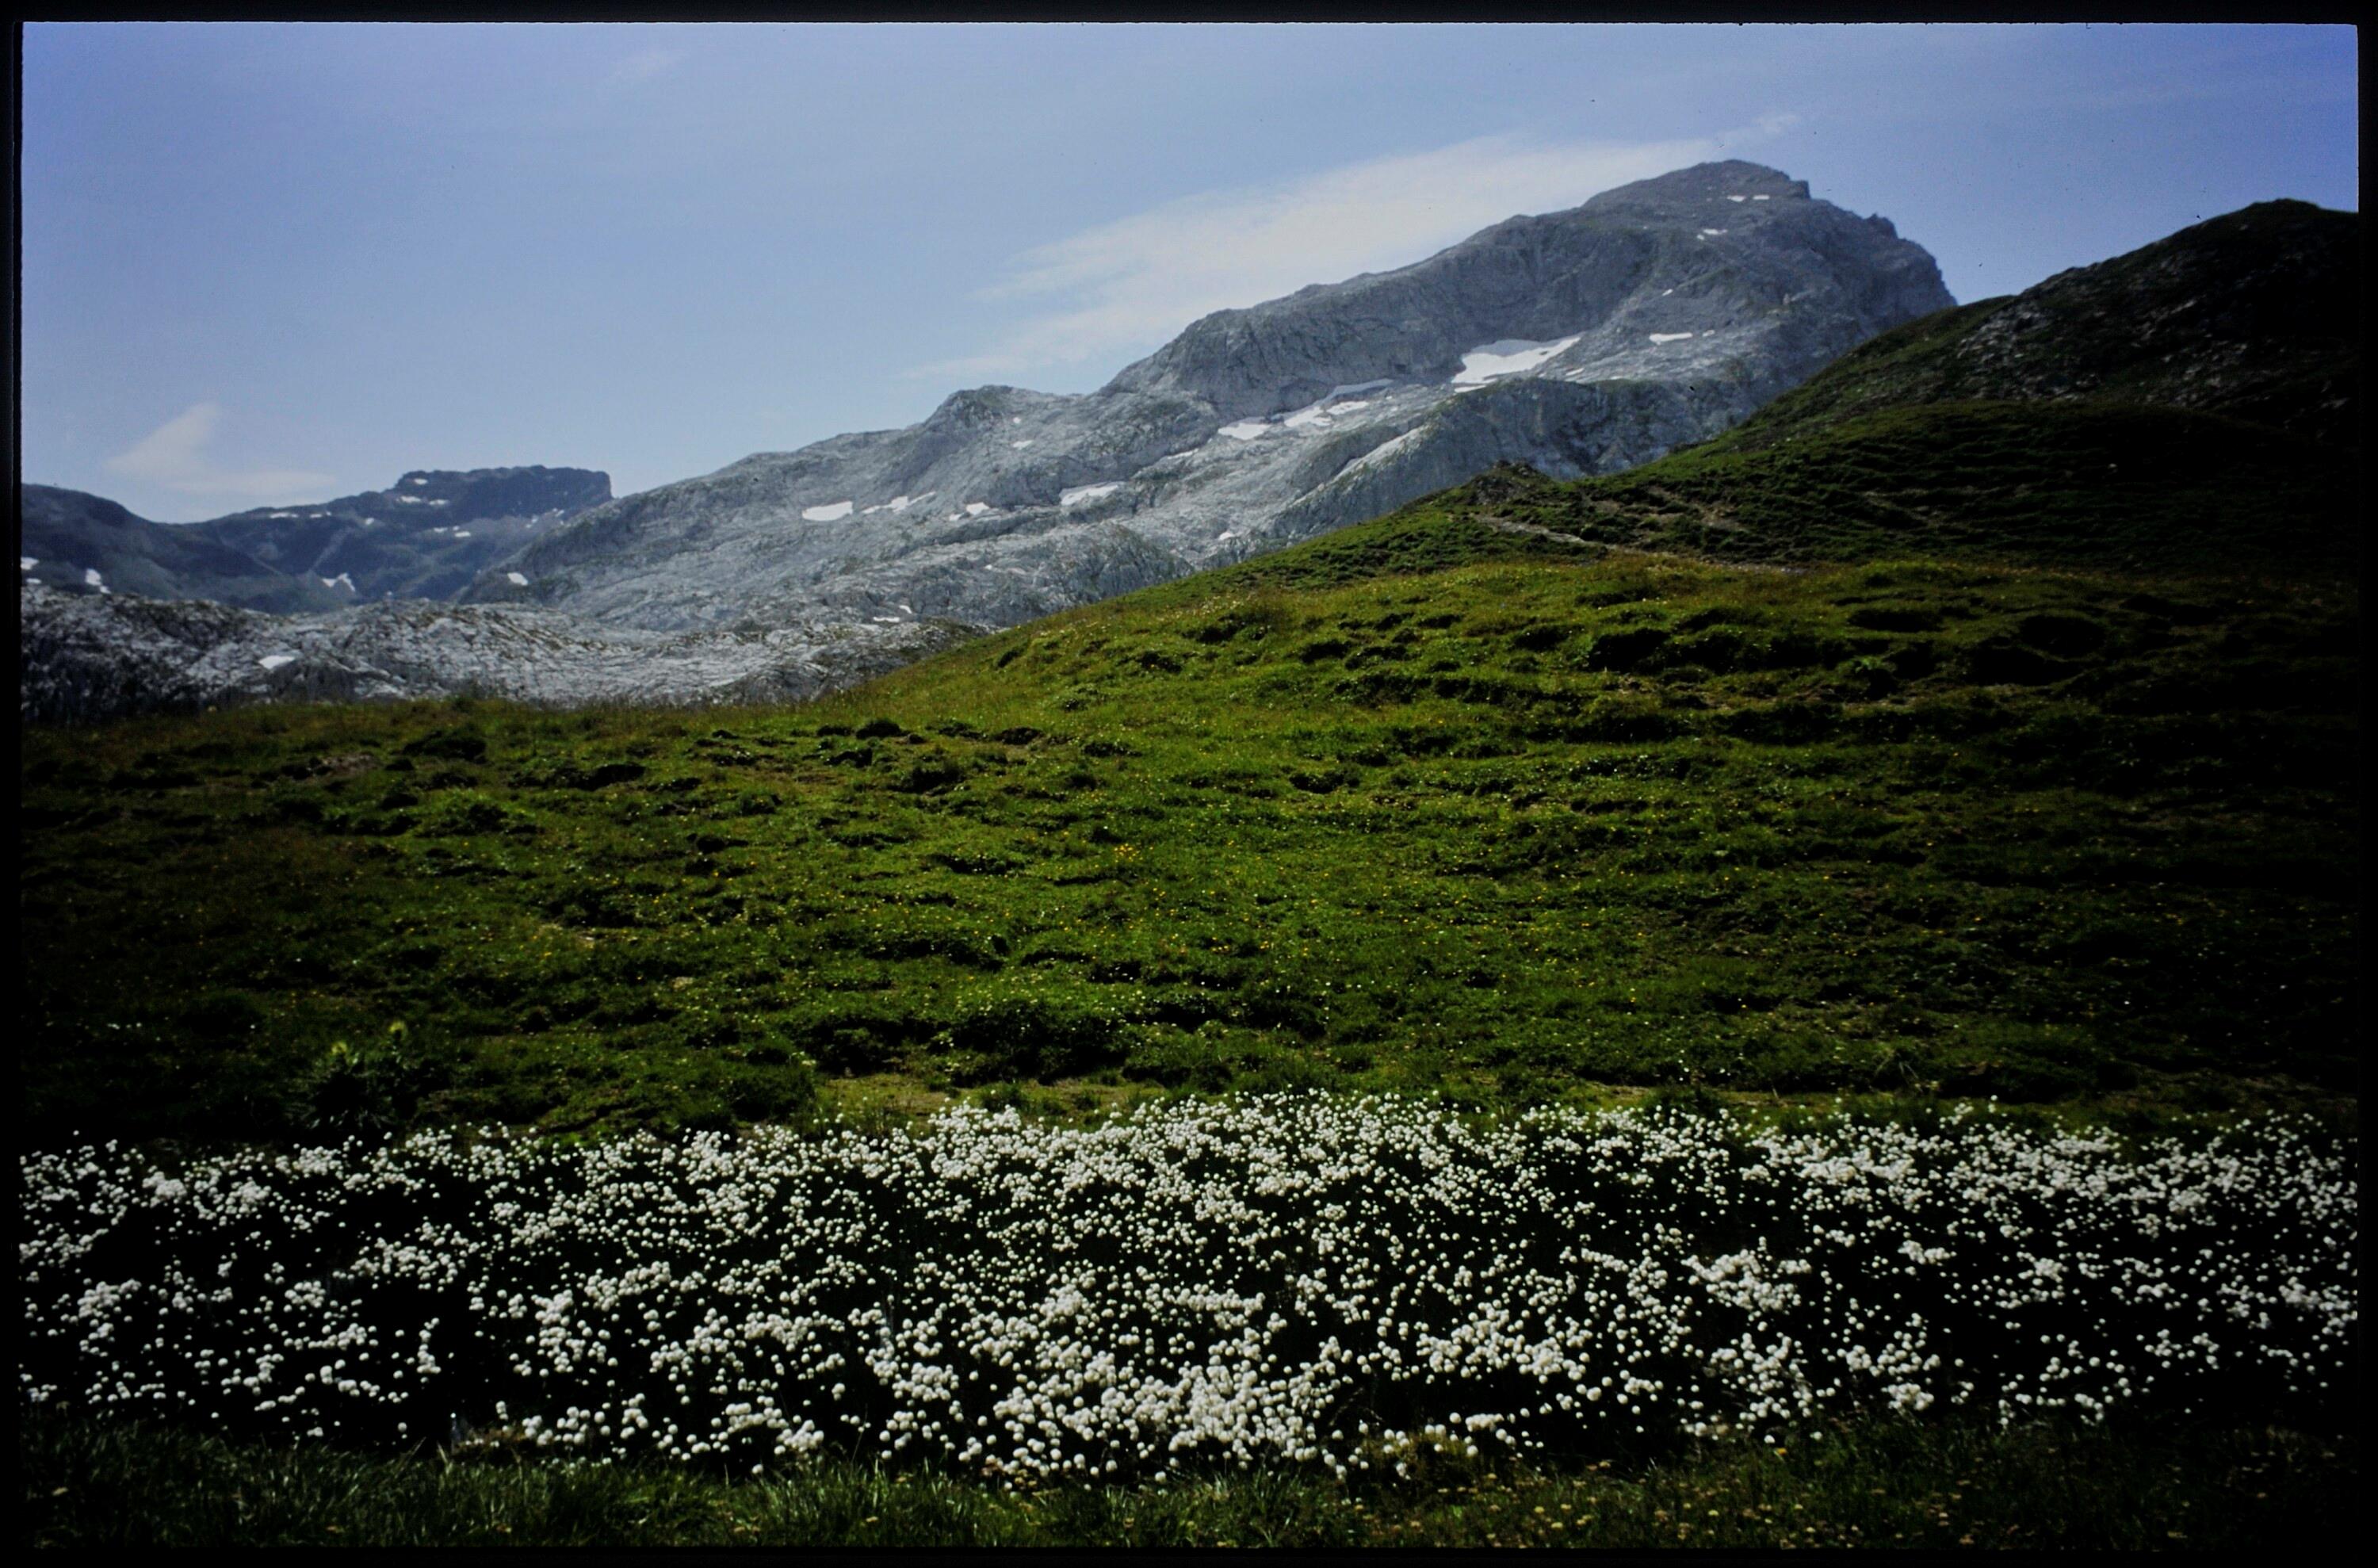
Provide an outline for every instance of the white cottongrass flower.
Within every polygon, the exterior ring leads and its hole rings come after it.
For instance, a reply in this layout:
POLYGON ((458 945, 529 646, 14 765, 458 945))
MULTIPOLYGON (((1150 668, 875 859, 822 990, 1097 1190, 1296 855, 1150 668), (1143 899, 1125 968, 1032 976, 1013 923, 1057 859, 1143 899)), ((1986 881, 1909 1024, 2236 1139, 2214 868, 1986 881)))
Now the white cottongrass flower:
POLYGON ((23 1155, 21 1384, 29 1400, 225 1419, 215 1425, 356 1443, 484 1427, 539 1448, 772 1465, 826 1450, 953 1462, 1002 1477, 1171 1473, 1183 1462, 1386 1465, 1408 1440, 1526 1452, 1590 1450, 1644 1432, 1773 1431, 1843 1407, 2106 1411, 2147 1399, 2178 1410, 2231 1395, 2317 1402, 2342 1391, 2357 1321, 2355 1154, 2348 1144, 2289 1122, 2125 1150, 2110 1139, 2021 1130, 1986 1114, 1920 1129, 1866 1121, 1787 1132, 1665 1113, 1534 1113, 1483 1128, 1411 1103, 1312 1096, 1175 1104, 1088 1129, 1032 1128, 1011 1112, 955 1111, 914 1134, 752 1132, 563 1147, 497 1139, 213 1156, 166 1174, 110 1147, 23 1155))

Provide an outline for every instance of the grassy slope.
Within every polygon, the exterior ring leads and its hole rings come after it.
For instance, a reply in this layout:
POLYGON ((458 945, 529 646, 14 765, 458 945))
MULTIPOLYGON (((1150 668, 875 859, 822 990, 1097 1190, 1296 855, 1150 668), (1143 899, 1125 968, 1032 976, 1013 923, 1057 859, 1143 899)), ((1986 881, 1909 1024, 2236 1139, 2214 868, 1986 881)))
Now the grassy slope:
POLYGON ((2359 217, 2287 201, 2258 204, 2012 296, 1951 308, 1878 335, 1721 437, 1625 474, 1566 486, 1509 484, 1475 499, 1519 519, 1604 542, 1756 561, 1839 561, 1916 555, 2167 573, 2348 576, 2360 550, 2358 428, 2359 217))
POLYGON ((825 704, 795 710, 558 716, 468 705, 254 710, 25 737, 23 1070, 35 1125, 145 1134, 268 1134, 402 1114, 581 1128, 798 1115, 818 1074, 844 1104, 1064 1085, 1043 1104, 1086 1106, 1143 1092, 1295 1085, 1455 1092, 1488 1104, 1689 1083, 1768 1094, 1937 1092, 2119 1107, 2346 1103, 2354 1073, 2358 595, 2342 584, 2173 583, 1934 561, 1781 573, 1599 551, 1482 524, 1477 487, 1279 555, 1012 631, 825 704), (93 985, 133 952, 138 983, 93 985))
POLYGON ((1614 477, 1524 487, 1502 504, 1508 515, 1594 540, 1746 561, 1804 563, 1918 556, 2217 578, 2248 575, 2346 577, 2359 557, 2356 463, 2282 432, 2211 415, 2119 404, 1963 402, 1884 409, 1759 446, 1714 440, 1614 477))
POLYGON ((2180 408, 2285 429, 2341 447, 2358 441, 2360 223, 2359 215, 2279 199, 2225 214, 2106 261, 2059 274, 2023 293, 1954 308, 1879 334, 1702 450, 1750 451, 1822 433, 1865 415, 1946 403, 2084 397, 2108 404, 2180 408))

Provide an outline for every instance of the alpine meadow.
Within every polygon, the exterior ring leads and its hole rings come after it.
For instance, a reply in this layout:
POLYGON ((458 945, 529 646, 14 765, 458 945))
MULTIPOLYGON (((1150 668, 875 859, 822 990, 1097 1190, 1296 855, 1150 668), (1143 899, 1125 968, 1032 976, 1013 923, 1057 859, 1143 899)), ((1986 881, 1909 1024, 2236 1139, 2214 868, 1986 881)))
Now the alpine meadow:
POLYGON ((641 491, 580 467, 408 468, 390 488, 168 525, 77 488, 25 484, 20 503, 20 1453, 27 1545, 1078 1545, 2316 1549, 2359 1495, 2359 1090, 2362 1031, 2360 216, 2269 199, 2001 296, 1955 304, 1929 252, 1764 164, 1724 157, 1495 225, 1418 262, 1208 315, 1093 392, 962 391, 918 426, 841 436, 641 491))

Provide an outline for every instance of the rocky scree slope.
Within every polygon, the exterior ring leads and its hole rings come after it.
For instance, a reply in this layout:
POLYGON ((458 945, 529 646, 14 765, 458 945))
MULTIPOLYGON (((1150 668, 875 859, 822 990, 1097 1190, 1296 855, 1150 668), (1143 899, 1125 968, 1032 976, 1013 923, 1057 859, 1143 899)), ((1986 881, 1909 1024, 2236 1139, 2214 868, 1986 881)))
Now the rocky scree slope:
POLYGON ((794 624, 765 631, 661 632, 602 628, 577 618, 532 609, 392 600, 327 612, 280 616, 206 602, 69 594, 31 583, 20 586, 20 722, 89 722, 135 713, 281 701, 365 701, 457 695, 500 697, 545 706, 800 701, 898 668, 974 635, 974 629, 932 621, 895 625, 794 624))
POLYGON ((765 624, 808 616, 881 625, 937 617, 998 627, 1230 561, 1386 511, 1509 459, 1564 476, 1615 472, 1718 432, 1873 333, 1951 304, 1931 258, 1880 219, 1854 217, 1774 170, 1735 161, 1702 165, 1607 192, 1567 212, 1508 220, 1420 263, 1207 317, 1096 392, 1076 397, 993 386, 956 393, 917 428, 841 436, 597 507, 477 580, 468 600, 537 605, 654 630, 765 624))

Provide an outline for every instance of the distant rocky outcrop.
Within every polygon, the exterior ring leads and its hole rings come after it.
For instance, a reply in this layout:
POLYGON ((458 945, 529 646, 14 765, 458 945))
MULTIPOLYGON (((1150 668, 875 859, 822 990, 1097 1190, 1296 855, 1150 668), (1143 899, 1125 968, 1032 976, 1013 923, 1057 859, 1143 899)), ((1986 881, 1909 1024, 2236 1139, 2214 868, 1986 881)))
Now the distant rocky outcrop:
POLYGON ((339 587, 351 602, 390 598, 443 599, 457 597, 474 579, 544 534, 611 498, 609 476, 597 470, 525 466, 462 471, 412 471, 387 488, 301 507, 258 509, 192 526, 294 574, 339 587))
POLYGON ((1566 476, 1626 468, 1722 430, 1872 334, 1951 304, 1931 258, 1889 225, 1810 198, 1805 184, 1750 163, 1706 164, 1608 192, 1567 212, 1508 220, 1420 263, 1207 317, 1094 393, 1069 397, 993 386, 954 394, 919 427, 836 437, 600 506, 535 539, 469 589, 468 601, 540 606, 649 629, 755 626, 822 617, 861 626, 935 617, 1001 626, 1256 553, 1384 511, 1507 459, 1566 476))
POLYGON ((215 537, 144 519, 105 498, 68 489, 32 484, 21 486, 18 526, 20 580, 66 593, 100 597, 126 594, 164 598, 201 598, 248 609, 284 612, 336 606, 343 597, 332 588, 298 577, 215 537))
POLYGON ((166 525, 142 519, 105 498, 45 486, 25 485, 20 511, 20 576, 66 592, 128 593, 170 599, 201 599, 254 609, 291 613, 384 598, 452 598, 484 572, 543 533, 612 498, 608 476, 596 470, 526 466, 462 471, 413 471, 390 488, 314 503, 255 509, 196 524, 166 525))

